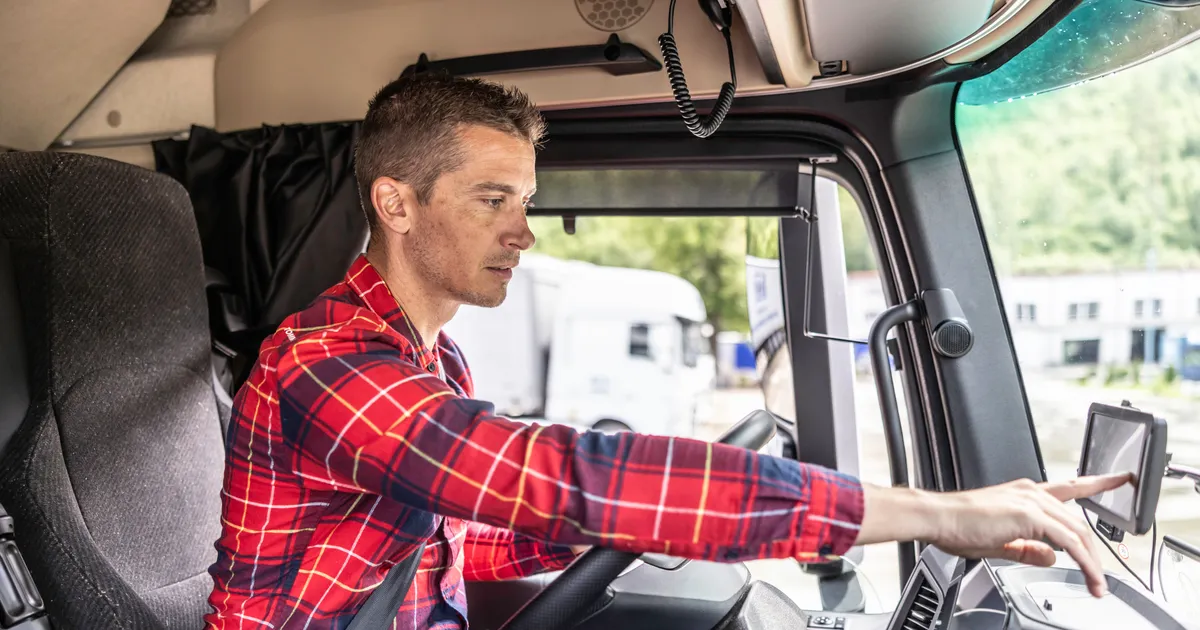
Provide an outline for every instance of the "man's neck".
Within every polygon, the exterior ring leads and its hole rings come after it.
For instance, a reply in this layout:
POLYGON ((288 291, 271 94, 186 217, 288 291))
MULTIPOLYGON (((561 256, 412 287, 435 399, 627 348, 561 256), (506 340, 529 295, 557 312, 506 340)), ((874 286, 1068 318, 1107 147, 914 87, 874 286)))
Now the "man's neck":
POLYGON ((367 251, 366 256, 368 261, 376 270, 400 305, 409 321, 419 336, 418 341, 431 350, 436 346, 438 336, 441 330, 453 317, 458 306, 450 300, 439 297, 406 266, 377 251, 367 251))

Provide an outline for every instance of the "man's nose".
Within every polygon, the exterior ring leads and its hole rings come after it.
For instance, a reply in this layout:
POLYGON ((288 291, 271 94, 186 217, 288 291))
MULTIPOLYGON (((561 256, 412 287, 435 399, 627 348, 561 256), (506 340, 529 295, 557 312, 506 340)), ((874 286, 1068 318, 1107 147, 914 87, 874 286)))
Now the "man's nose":
POLYGON ((519 225, 514 226, 514 229, 507 234, 503 243, 506 248, 514 248, 521 251, 527 250, 532 247, 536 239, 529 226, 526 218, 522 216, 519 221, 519 225))

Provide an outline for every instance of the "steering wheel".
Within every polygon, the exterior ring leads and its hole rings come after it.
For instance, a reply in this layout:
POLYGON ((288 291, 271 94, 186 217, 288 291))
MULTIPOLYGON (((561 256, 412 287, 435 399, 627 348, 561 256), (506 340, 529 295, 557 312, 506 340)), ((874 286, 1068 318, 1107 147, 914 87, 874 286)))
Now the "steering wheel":
MULTIPOLYGON (((642 554, 601 547, 593 547, 581 555, 554 580, 510 617, 500 630, 554 630, 567 627, 600 601, 608 586, 639 558, 642 554)), ((746 416, 718 438, 717 443, 733 445, 757 451, 767 444, 776 432, 776 417, 764 410, 756 410, 746 416)))

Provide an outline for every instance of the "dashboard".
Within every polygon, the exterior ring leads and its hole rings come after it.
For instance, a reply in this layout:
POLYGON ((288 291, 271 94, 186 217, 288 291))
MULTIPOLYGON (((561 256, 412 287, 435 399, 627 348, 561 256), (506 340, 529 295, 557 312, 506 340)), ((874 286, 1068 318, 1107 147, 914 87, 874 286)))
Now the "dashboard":
MULTIPOLYGON (((1169 609, 1165 600, 1112 574, 1105 574, 1109 594, 1098 599, 1089 594, 1083 573, 1069 556, 1059 551, 1054 567, 1038 567, 996 559, 968 560, 951 555, 927 545, 909 577, 896 608, 891 615, 867 615, 806 612, 804 623, 754 625, 751 621, 730 628, 801 627, 840 630, 1102 630, 1177 630, 1200 629, 1200 618, 1184 618, 1178 609, 1169 609)), ((1161 481, 1169 459, 1165 452, 1167 433, 1166 422, 1125 402, 1120 407, 1095 403, 1089 409, 1079 471, 1086 476, 1128 472, 1131 481, 1123 486, 1077 502, 1095 515, 1111 530, 1141 535, 1149 530, 1155 517, 1161 481)), ((759 592, 760 602, 752 601, 742 607, 766 607, 771 594, 759 592)), ((1174 554, 1191 555, 1190 547, 1176 540, 1174 554)))
POLYGON ((1037 567, 999 560, 968 561, 942 552, 934 547, 926 547, 886 630, 932 630, 939 627, 954 630, 1099 630, 1113 628, 1125 630, 1195 630, 1200 620, 1186 621, 1144 591, 1110 574, 1106 575, 1110 595, 1096 599, 1088 593, 1082 572, 1063 554, 1055 567, 1037 567))

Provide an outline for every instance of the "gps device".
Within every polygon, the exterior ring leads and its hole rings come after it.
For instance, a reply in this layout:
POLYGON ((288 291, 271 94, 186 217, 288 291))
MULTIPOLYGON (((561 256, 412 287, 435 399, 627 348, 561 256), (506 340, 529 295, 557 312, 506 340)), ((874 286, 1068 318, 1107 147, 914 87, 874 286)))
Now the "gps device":
POLYGON ((1167 438, 1166 421, 1127 405, 1114 406, 1095 403, 1090 406, 1084 437, 1079 472, 1084 476, 1129 472, 1135 476, 1132 483, 1077 501, 1079 505, 1092 512, 1105 522, 1132 534, 1141 535, 1149 531, 1153 521, 1166 464, 1165 450, 1167 438))

